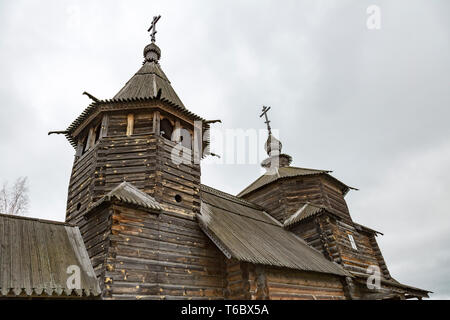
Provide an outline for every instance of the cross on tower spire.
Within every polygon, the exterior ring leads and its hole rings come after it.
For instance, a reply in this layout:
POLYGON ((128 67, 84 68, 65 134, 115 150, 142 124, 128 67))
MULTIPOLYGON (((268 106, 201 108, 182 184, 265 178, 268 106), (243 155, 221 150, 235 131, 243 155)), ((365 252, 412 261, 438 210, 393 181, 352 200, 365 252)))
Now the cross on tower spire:
POLYGON ((270 107, 263 106, 262 110, 262 114, 260 115, 260 119, 263 116, 265 116, 265 121, 266 119, 265 123, 266 123, 269 134, 270 135, 271 135, 271 131, 270 122, 268 118, 267 112, 272 108, 270 107))
POLYGON ((148 28, 148 32, 152 31, 151 32, 150 34, 152 43, 156 42, 155 41, 155 36, 157 32, 156 29, 156 24, 159 20, 161 17, 161 15, 158 15, 153 17, 153 20, 149 29, 148 28))

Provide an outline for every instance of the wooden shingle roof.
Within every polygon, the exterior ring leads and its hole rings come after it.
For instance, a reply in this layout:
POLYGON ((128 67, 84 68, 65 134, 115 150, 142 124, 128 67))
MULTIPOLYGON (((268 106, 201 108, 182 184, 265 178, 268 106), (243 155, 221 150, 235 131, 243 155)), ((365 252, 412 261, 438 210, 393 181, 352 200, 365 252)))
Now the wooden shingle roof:
POLYGON ((152 61, 146 61, 140 69, 125 85, 114 97, 113 100, 144 99, 160 98, 172 103, 180 107, 185 108, 182 102, 172 87, 170 82, 162 70, 158 62, 152 61))
POLYGON ((0 214, 0 296, 17 297, 67 296, 80 297, 95 297, 100 295, 101 291, 78 227, 64 223, 0 214), (80 271, 80 287, 73 289, 68 287, 67 281, 72 272, 69 266, 77 266, 80 271))
MULTIPOLYGON (((72 134, 80 126, 93 114, 99 111, 102 106, 108 106, 126 103, 145 102, 157 100, 163 102, 177 111, 192 119, 201 121, 205 120, 187 109, 172 87, 171 83, 163 71, 158 60, 146 58, 143 65, 131 78, 117 94, 111 99, 98 100, 90 104, 68 127, 65 134, 70 143, 75 147, 76 143, 72 134)), ((156 46, 153 45, 151 50, 155 50, 156 46)))
POLYGON ((281 224, 257 206, 236 197, 206 186, 201 186, 201 214, 196 215, 202 229, 228 258, 232 257, 242 261, 259 264, 290 268, 294 269, 346 276, 351 275, 337 264, 328 260, 318 251, 306 244, 304 240, 283 228, 281 224))

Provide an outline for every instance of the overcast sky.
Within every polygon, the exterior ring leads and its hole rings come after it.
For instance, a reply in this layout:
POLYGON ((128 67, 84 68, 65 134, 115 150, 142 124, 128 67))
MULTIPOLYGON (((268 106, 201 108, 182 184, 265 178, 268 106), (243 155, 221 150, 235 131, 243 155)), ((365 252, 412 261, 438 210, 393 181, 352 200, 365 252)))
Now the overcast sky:
MULTIPOLYGON (((392 275, 401 282, 434 291, 433 297, 450 299, 449 251, 450 235, 450 94, 449 1, 343 1, 219 1, 7 1, 1 0, 0 8, 0 181, 12 181, 21 176, 28 176, 31 202, 29 216, 63 221, 74 151, 63 136, 47 136, 48 130, 64 130, 91 101, 80 94, 85 90, 100 98, 111 98, 139 68, 143 60, 142 51, 150 39, 146 31, 154 15, 161 14, 162 18, 158 24, 157 43, 162 51, 161 65, 178 94, 188 109, 207 119, 223 119, 216 129, 265 129, 259 115, 262 104, 271 106, 272 127, 279 130, 284 152, 293 156, 293 166, 332 170, 335 177, 361 190, 350 192, 346 197, 353 220, 385 233, 377 239, 392 275), (368 6, 373 4, 381 8, 381 30, 369 30, 366 25, 368 6)), ((259 164, 223 165, 207 159, 202 168, 202 182, 235 195, 261 174, 259 164)))

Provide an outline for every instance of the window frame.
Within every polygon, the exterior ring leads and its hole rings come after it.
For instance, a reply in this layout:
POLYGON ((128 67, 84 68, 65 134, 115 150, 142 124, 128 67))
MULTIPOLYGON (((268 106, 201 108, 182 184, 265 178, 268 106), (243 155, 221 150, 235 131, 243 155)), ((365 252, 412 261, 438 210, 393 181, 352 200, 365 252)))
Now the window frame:
POLYGON ((353 250, 358 251, 358 246, 357 248, 356 241, 354 239, 353 235, 349 233, 348 236, 351 246, 353 250))

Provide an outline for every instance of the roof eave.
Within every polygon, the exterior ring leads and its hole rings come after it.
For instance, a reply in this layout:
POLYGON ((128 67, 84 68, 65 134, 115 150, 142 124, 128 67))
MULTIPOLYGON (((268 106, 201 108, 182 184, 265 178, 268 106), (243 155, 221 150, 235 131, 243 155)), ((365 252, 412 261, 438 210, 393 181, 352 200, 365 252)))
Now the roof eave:
MULTIPOLYGON (((92 103, 70 124, 66 130, 65 136, 73 147, 76 148, 77 141, 76 143, 73 133, 81 128, 83 129, 87 125, 86 120, 90 117, 96 112, 101 113, 105 111, 99 109, 99 107, 109 104, 128 103, 158 101, 158 100, 165 103, 187 117, 195 121, 206 121, 196 114, 164 98, 152 97, 148 97, 146 98, 117 99, 100 100, 92 103)), ((153 108, 157 109, 158 105, 153 108)))

